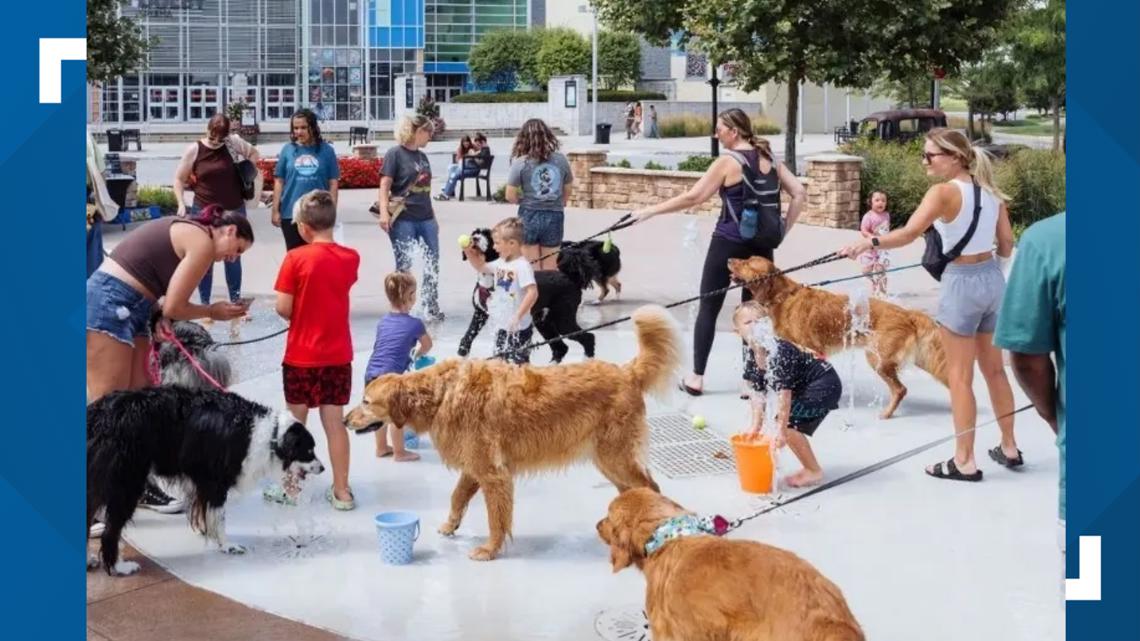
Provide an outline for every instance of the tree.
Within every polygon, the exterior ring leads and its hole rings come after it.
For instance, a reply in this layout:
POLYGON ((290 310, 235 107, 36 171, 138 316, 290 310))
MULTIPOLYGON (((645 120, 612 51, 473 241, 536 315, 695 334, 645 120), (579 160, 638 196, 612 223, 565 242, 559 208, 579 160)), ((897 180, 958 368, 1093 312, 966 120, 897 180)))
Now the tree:
POLYGON ((494 91, 502 92, 514 90, 519 83, 537 84, 536 67, 535 61, 537 57, 540 33, 523 30, 503 29, 489 32, 473 47, 469 56, 468 63, 473 79, 477 84, 490 86, 494 91))
POLYGON ((901 107, 917 108, 930 106, 932 75, 925 70, 919 69, 904 77, 893 79, 886 77, 880 78, 873 86, 873 94, 881 96, 888 96, 901 107))
POLYGON ((1045 99, 1053 115, 1053 150, 1059 151, 1061 144, 1060 106, 1064 101, 1066 90, 1066 34, 1065 0, 1046 0, 1031 3, 1015 16, 1010 28, 1011 56, 1019 68, 1023 85, 1031 104, 1035 102, 1039 105, 1045 99))
POLYGON ((538 84, 546 86, 552 76, 575 74, 590 75, 592 54, 590 45, 582 35, 569 28, 554 28, 542 30, 536 60, 536 73, 538 84))
POLYGON ((87 78, 89 82, 107 82, 144 66, 149 49, 157 43, 157 39, 144 37, 142 29, 133 19, 117 15, 119 6, 125 4, 125 0, 87 0, 87 78))
POLYGON ((611 26, 636 31, 655 44, 662 44, 674 33, 680 33, 680 41, 706 53, 714 64, 736 61, 736 79, 746 92, 773 80, 787 84, 788 98, 785 132, 785 164, 794 169, 796 158, 795 142, 799 83, 806 81, 856 88, 869 87, 876 78, 900 79, 914 74, 914 70, 941 67, 950 74, 985 51, 1015 0, 943 0, 939 2, 917 2, 905 0, 660 0, 651 12, 627 0, 593 0, 604 21, 611 26))
POLYGON ((598 38, 598 71, 605 89, 617 89, 625 85, 636 83, 640 78, 641 49, 637 36, 629 32, 602 31, 598 38))

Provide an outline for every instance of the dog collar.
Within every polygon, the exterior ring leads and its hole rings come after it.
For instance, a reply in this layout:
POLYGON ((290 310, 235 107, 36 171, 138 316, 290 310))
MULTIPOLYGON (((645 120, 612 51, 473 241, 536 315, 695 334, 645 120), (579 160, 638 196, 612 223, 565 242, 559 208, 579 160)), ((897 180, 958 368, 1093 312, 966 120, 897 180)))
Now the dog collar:
POLYGON ((270 450, 274 455, 280 458, 278 440, 278 423, 275 419, 273 426, 270 442, 269 441, 270 450))
POLYGON ((681 515, 669 519, 656 528, 653 534, 645 546, 646 556, 650 556, 670 541, 683 536, 704 535, 721 536, 727 532, 729 523, 724 517, 717 515, 710 517, 701 517, 694 515, 681 515))

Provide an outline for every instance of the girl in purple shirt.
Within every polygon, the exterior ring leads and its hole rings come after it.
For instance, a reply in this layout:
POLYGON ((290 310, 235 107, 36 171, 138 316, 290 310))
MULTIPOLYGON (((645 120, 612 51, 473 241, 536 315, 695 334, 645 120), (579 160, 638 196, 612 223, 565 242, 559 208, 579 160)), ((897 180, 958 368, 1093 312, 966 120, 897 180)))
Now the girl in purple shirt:
MULTIPOLYGON (((422 320, 409 314, 416 301, 416 280, 412 274, 397 272, 388 275, 385 279, 385 292, 393 310, 379 321, 373 351, 366 368, 365 379, 366 386, 374 379, 385 374, 398 374, 406 372, 414 359, 427 353, 432 348, 432 341, 422 320), (412 355, 412 348, 416 346, 416 354, 412 355)), ((406 451, 403 430, 390 424, 387 430, 377 430, 376 435, 376 456, 381 458, 391 456, 398 462, 415 461, 421 459, 417 453, 406 451)))

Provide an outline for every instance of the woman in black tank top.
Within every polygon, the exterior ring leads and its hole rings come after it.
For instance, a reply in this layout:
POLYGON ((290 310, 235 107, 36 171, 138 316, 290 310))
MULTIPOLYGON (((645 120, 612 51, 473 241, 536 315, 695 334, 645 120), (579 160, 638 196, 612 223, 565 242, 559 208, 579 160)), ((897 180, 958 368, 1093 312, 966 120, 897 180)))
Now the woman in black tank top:
MULTIPOLYGON (((682 212, 697 207, 719 192, 722 202, 722 207, 705 259, 700 287, 701 294, 727 287, 731 278, 726 264, 729 258, 747 258, 758 254, 773 259, 772 249, 760 249, 740 236, 738 219, 743 209, 745 188, 741 161, 747 162, 760 177, 762 192, 770 192, 760 198, 774 198, 778 207, 780 189, 792 198, 784 220, 785 235, 794 226, 806 200, 804 187, 791 171, 774 161, 768 142, 753 133, 749 117, 740 109, 728 109, 717 118, 716 135, 725 153, 720 156, 688 192, 651 207, 633 212, 634 219, 639 223, 659 214, 682 212)), ((702 298, 694 331, 694 370, 681 383, 681 389, 697 397, 703 393, 703 377, 715 335, 717 318, 726 297, 722 294, 702 298)), ((742 301, 750 300, 750 294, 747 289, 742 289, 742 301)), ((742 398, 747 396, 742 385, 742 398)))

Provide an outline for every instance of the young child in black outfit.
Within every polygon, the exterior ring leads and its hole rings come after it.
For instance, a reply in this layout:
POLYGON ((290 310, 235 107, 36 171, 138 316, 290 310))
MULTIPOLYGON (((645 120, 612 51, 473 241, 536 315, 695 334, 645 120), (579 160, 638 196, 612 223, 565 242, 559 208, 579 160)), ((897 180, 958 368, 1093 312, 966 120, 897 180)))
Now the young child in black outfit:
POLYGON ((735 331, 748 343, 745 377, 751 387, 752 422, 747 435, 755 437, 760 434, 765 419, 766 395, 769 389, 778 394, 778 406, 773 433, 775 446, 781 449, 786 443, 804 468, 784 479, 790 487, 804 487, 817 484, 823 479, 823 473, 808 440, 832 409, 836 409, 842 394, 842 383, 830 363, 772 334, 770 339, 760 341, 754 332, 757 322, 767 318, 766 310, 757 302, 751 301, 737 307, 733 317, 735 331), (774 345, 774 355, 768 352, 774 345))

